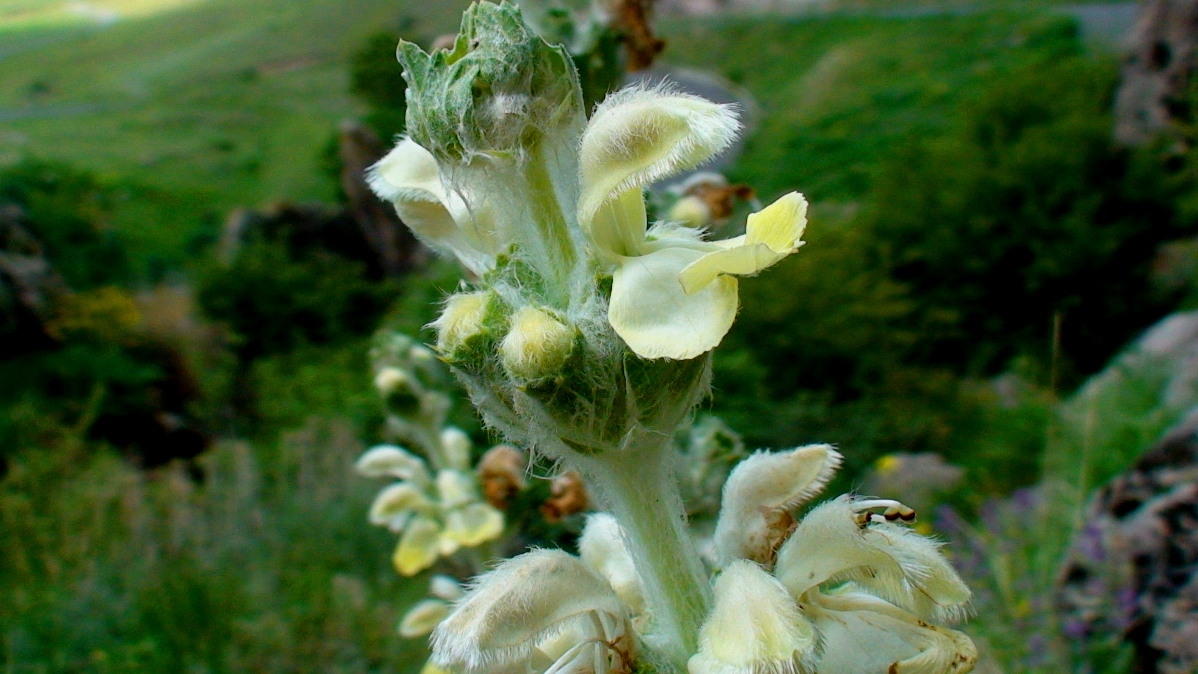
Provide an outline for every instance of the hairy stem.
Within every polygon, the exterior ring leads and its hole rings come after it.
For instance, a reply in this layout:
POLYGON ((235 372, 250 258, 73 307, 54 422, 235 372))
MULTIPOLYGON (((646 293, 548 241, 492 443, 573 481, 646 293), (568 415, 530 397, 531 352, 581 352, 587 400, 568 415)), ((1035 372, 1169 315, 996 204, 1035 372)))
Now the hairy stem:
POLYGON ((686 518, 673 469, 673 455, 666 444, 669 439, 654 436, 656 445, 606 453, 594 458, 586 471, 589 483, 595 486, 624 530, 627 543, 644 587, 650 619, 650 643, 662 650, 661 655, 681 672, 685 672, 687 660, 697 651, 698 633, 710 605, 709 584, 697 551, 686 529, 686 518))

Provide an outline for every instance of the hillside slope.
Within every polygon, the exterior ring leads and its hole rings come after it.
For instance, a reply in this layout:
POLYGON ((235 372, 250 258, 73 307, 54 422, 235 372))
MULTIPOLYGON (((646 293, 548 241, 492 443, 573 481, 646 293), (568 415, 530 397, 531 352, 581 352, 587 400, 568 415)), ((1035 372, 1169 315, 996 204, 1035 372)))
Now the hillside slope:
POLYGON ((159 13, 91 26, 69 23, 0 31, 0 165, 27 156, 66 161, 130 183, 131 192, 117 224, 132 236, 141 253, 177 258, 198 233, 208 233, 229 208, 277 199, 331 198, 333 186, 319 171, 320 154, 340 119, 359 112, 348 92, 348 60, 368 34, 407 25, 417 34, 436 34, 452 27, 463 2, 408 3, 391 0, 206 0, 159 13))

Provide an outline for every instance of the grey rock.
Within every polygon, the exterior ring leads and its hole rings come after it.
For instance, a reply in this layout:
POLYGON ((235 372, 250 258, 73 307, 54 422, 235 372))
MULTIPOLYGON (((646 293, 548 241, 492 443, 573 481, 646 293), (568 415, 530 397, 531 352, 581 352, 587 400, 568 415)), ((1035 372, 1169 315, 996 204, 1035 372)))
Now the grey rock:
POLYGON ((1057 599, 1064 618, 1066 634, 1078 641, 1092 641, 1119 636, 1131 644, 1135 652, 1135 673, 1190 674, 1198 670, 1198 407, 1141 458, 1128 470, 1111 481, 1092 498, 1085 513, 1086 524, 1073 543, 1061 577, 1057 599))
POLYGON ((1150 0, 1144 4, 1130 39, 1128 55, 1123 66, 1121 83, 1116 97, 1115 114, 1115 137, 1118 142, 1131 146, 1142 145, 1168 129, 1177 121, 1184 120, 1190 115, 1187 93, 1198 55, 1198 0, 1150 0))

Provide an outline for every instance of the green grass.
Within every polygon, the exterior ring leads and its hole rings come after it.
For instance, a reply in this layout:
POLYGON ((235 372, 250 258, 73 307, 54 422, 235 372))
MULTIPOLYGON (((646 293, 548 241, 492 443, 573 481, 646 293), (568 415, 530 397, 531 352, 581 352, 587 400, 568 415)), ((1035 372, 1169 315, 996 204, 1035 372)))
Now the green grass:
MULTIPOLYGON (((261 206, 277 200, 329 200, 336 194, 333 182, 320 168, 320 158, 340 120, 363 112, 348 93, 347 60, 368 34, 410 21, 409 34, 428 36, 451 31, 465 2, 405 3, 383 0, 208 0, 99 27, 67 25, 4 31, 6 46, 0 53, 0 164, 27 155, 66 161, 128 186, 113 223, 129 237, 133 255, 143 268, 176 267, 213 239, 227 213, 237 206, 261 206)), ((1031 14, 988 14, 894 18, 863 16, 810 17, 775 21, 752 18, 662 23, 670 44, 665 61, 716 70, 750 91, 761 106, 761 120, 734 175, 768 196, 798 187, 817 203, 852 202, 865 191, 879 157, 909 134, 940 129, 957 103, 970 97, 993 72, 1042 56, 1035 43, 1063 24, 1031 14)))
POLYGON ((210 0, 169 11, 125 20, 104 28, 72 25, 4 32, 6 50, 0 64, 0 163, 9 163, 26 154, 65 161, 131 185, 128 206, 119 210, 116 224, 130 235, 136 256, 158 255, 175 264, 194 252, 196 242, 210 237, 229 210, 240 205, 258 206, 276 200, 328 200, 334 196, 334 184, 320 169, 320 157, 340 120, 362 111, 348 93, 348 58, 371 32, 398 29, 402 21, 414 21, 415 31, 433 35, 449 30, 464 2, 398 3, 391 0, 210 0))
POLYGON ((378 486, 352 472, 352 462, 363 449, 353 428, 343 421, 315 420, 286 435, 268 452, 256 452, 241 442, 223 442, 200 460, 204 478, 197 483, 179 465, 147 473, 80 443, 75 432, 29 410, 31 430, 44 445, 43 451, 23 453, 0 486, 0 597, 0 670, 25 674, 57 672, 131 673, 176 672, 416 672, 426 656, 423 642, 398 638, 394 629, 405 609, 424 594, 423 580, 405 581, 388 563, 395 538, 387 531, 366 525, 363 516, 378 486))

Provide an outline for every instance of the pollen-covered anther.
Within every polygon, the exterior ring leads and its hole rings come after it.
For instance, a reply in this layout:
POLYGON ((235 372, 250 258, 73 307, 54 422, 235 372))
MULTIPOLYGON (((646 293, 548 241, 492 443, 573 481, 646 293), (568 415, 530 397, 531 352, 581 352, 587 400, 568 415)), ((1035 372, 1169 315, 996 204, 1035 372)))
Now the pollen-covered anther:
POLYGON ((511 327, 500 348, 502 362, 506 371, 515 379, 527 381, 538 381, 559 373, 572 352, 576 331, 545 310, 531 307, 521 307, 511 318, 511 327))
POLYGON ((889 522, 902 521, 908 523, 916 521, 916 511, 900 502, 887 499, 868 499, 855 502, 853 508, 858 525, 864 527, 870 523, 885 521, 889 522))

